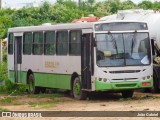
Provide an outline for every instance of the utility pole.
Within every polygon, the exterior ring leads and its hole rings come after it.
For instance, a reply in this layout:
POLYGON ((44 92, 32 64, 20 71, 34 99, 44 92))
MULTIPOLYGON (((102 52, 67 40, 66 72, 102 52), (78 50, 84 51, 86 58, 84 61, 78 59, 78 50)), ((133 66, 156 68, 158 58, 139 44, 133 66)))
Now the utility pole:
POLYGON ((2 7, 2 0, 0 0, 0 10, 2 7))
POLYGON ((79 7, 81 4, 81 0, 79 0, 79 7))

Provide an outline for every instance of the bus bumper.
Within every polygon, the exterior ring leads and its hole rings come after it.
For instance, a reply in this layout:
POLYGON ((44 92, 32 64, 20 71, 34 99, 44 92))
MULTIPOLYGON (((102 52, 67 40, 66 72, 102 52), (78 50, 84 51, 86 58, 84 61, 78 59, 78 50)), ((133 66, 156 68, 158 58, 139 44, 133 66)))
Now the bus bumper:
POLYGON ((131 81, 127 82, 129 81, 123 82, 100 82, 102 81, 95 80, 95 90, 98 91, 109 91, 114 90, 112 91, 117 90, 123 90, 132 89, 151 88, 153 85, 153 79, 154 78, 150 79, 138 81, 132 82, 134 81, 130 82, 131 81))

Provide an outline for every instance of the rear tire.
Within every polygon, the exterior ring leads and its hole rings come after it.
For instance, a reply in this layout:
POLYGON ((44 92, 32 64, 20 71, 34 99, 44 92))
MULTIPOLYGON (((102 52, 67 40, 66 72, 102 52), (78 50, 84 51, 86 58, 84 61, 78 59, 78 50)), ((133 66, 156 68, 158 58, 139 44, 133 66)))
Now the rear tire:
POLYGON ((75 99, 84 100, 87 98, 87 92, 82 90, 81 82, 79 78, 80 77, 76 77, 73 82, 73 86, 72 91, 73 91, 73 95, 75 99))
POLYGON ((29 77, 29 87, 28 92, 31 94, 39 94, 40 92, 40 87, 36 87, 35 84, 35 80, 33 74, 30 74, 29 77))
POLYGON ((133 96, 134 90, 128 90, 126 91, 122 91, 122 97, 125 98, 131 98, 133 96))

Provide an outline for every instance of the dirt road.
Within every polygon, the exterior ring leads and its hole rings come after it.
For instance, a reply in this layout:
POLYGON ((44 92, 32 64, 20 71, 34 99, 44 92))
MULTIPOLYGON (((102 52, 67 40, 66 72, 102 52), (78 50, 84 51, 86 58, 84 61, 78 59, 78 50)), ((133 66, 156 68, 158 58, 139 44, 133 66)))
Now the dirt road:
MULTIPOLYGON (((124 99, 118 94, 107 94, 105 93, 96 95, 90 99, 83 101, 76 100, 63 93, 59 94, 50 94, 30 95, 8 95, 4 94, 0 95, 0 111, 8 111, 6 110, 13 111, 41 111, 160 111, 160 94, 156 94, 144 93, 136 92, 133 98, 129 99, 124 99)), ((155 117, 153 118, 139 117, 135 119, 141 120, 148 119, 146 120, 155 119, 160 119, 155 117)), ((85 118, 81 118, 81 117, 76 118, 72 117, 74 118, 64 118, 67 119, 85 120, 85 118)), ((128 118, 124 117, 126 118, 113 118, 118 120, 125 119, 129 119, 131 120, 136 118, 128 118)), ((92 119, 105 119, 100 117, 96 118, 92 118, 90 117, 86 119, 94 120, 92 119)), ((58 119, 65 119, 63 118, 54 118, 55 120, 58 119)), ((106 118, 109 119, 114 119, 112 118, 106 118)), ((50 119, 54 119, 52 118, 47 118, 50 119)))

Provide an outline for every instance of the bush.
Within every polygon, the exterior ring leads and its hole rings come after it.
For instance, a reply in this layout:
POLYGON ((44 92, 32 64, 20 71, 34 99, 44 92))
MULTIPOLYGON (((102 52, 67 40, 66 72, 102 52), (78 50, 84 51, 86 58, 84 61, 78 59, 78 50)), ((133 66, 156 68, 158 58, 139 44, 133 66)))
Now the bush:
POLYGON ((22 92, 22 94, 26 92, 26 90, 27 86, 25 85, 18 85, 13 83, 9 80, 5 80, 5 85, 4 86, 0 86, 0 93, 14 94, 21 94, 22 92))
POLYGON ((3 62, 7 62, 7 47, 4 47, 2 53, 2 60, 3 62))
POLYGON ((6 80, 4 81, 8 80, 8 75, 7 62, 2 62, 0 65, 0 81, 6 80))
POLYGON ((5 85, 4 86, 0 86, 0 93, 11 93, 9 94, 14 93, 18 94, 16 93, 20 94, 18 93, 24 93, 26 90, 26 85, 17 85, 13 83, 9 80, 8 79, 8 75, 7 62, 5 61, 1 63, 0 66, 0 81, 5 81, 5 85))

